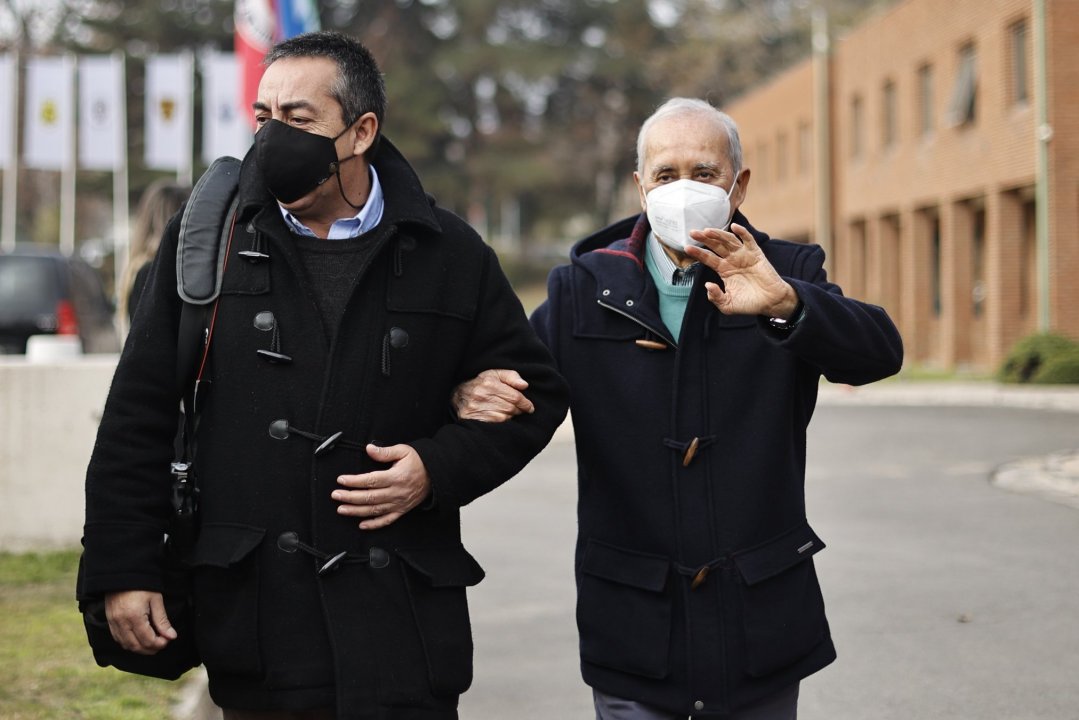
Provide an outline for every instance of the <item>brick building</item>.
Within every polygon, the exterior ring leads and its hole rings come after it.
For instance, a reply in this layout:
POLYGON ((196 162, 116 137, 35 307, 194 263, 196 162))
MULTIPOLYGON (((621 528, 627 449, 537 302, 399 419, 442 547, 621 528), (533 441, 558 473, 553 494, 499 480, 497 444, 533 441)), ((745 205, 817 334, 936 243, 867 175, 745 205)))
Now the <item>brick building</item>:
POLYGON ((993 370, 1019 338, 1047 328, 1079 339, 1079 37, 1079 0, 904 0, 832 42, 819 29, 812 57, 724 108, 738 121, 752 181, 744 209, 757 225, 781 238, 822 243, 829 255, 829 273, 849 294, 887 307, 903 333, 909 364, 950 369, 993 370))

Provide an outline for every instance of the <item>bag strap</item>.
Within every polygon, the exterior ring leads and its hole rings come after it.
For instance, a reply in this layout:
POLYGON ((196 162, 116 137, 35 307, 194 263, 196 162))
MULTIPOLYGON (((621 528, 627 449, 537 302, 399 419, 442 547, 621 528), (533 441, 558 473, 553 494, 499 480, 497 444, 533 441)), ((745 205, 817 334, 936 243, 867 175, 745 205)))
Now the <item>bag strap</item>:
POLYGON ((222 283, 234 234, 239 205, 238 184, 240 161, 231 157, 223 157, 214 161, 195 185, 182 216, 177 249, 177 291, 182 301, 178 331, 176 381, 183 403, 183 417, 176 444, 176 461, 172 462, 174 519, 173 528, 182 545, 190 545, 198 503, 197 477, 192 467, 200 413, 200 402, 209 379, 205 376, 222 283))
POLYGON ((178 293, 184 302, 196 305, 208 305, 218 298, 223 276, 226 254, 221 252, 231 231, 229 216, 235 211, 241 162, 236 158, 225 156, 214 161, 194 186, 182 217, 176 264, 178 293))
POLYGON ((177 291, 183 302, 178 332, 177 383, 181 396, 186 398, 192 387, 202 378, 209 346, 208 305, 213 304, 215 313, 238 208, 238 188, 240 161, 234 157, 224 156, 214 161, 194 186, 182 216, 176 257, 177 291))
MULTIPOLYGON (((206 374, 208 358, 217 316, 220 296, 218 291, 211 306, 195 304, 184 302, 181 311, 178 345, 178 380, 184 403, 183 454, 181 461, 190 462, 194 457, 194 440, 200 412, 200 400, 205 394, 204 388, 210 381, 206 374)), ((223 275, 231 249, 237 217, 237 205, 234 201, 226 217, 224 250, 221 271, 223 275)))

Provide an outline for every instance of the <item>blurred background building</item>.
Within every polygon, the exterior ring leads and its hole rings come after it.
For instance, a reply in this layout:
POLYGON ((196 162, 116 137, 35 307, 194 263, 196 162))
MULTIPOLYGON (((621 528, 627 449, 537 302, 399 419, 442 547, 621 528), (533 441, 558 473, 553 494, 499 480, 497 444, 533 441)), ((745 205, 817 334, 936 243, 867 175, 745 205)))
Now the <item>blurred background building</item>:
POLYGON ((1074 0, 907 0, 881 12, 831 42, 820 19, 815 32, 813 55, 725 107, 740 124, 747 162, 753 173, 746 214, 778 237, 822 243, 829 252, 829 272, 846 293, 885 306, 898 323, 906 344, 908 363, 948 369, 992 370, 1018 339, 1040 330, 1079 336, 1079 76, 1079 3, 1074 0))
POLYGON ((662 101, 674 95, 703 97, 738 119, 753 180, 745 210, 756 225, 780 237, 821 243, 828 251, 829 273, 848 293, 884 305, 898 321, 908 348, 907 366, 980 373, 995 370, 1019 339, 1050 330, 1079 340, 1079 304, 1072 288, 1079 273, 1076 92, 1079 69, 1079 0, 579 0, 161 0, 9 0, 0 3, 0 253, 28 240, 80 255, 99 271, 110 294, 126 263, 129 212, 149 184, 169 176, 188 186, 218 154, 243 154, 251 139, 249 71, 274 38, 315 26, 354 34, 372 49, 387 77, 389 96, 386 130, 442 204, 468 219, 497 250, 514 285, 530 307, 542 297, 544 276, 576 239, 640 209, 632 179, 638 126, 662 101), (106 117, 117 120, 118 133, 90 132, 106 117), (41 92, 50 76, 58 89, 54 103, 41 92))

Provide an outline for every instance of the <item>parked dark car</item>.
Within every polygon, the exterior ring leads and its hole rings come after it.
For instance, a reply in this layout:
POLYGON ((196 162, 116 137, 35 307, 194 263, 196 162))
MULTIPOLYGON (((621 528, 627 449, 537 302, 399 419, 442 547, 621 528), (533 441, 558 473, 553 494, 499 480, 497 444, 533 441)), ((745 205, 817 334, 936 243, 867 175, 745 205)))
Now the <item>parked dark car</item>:
POLYGON ((66 257, 52 248, 21 244, 14 251, 0 254, 0 353, 25 354, 28 338, 35 334, 78 335, 84 353, 111 353, 119 350, 118 334, 114 322, 113 305, 105 293, 100 277, 88 264, 76 258, 66 257))

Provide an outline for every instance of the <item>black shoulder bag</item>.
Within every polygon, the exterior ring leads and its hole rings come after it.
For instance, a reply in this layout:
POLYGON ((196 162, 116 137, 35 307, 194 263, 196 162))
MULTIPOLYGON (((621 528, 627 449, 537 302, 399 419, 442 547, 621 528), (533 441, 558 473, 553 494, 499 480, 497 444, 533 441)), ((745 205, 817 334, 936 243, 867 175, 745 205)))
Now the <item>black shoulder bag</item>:
POLYGON ((80 557, 77 594, 87 636, 97 664, 140 675, 174 680, 201 663, 194 635, 190 572, 185 560, 194 546, 198 530, 198 483, 193 463, 200 407, 208 380, 204 376, 217 311, 217 300, 235 226, 237 205, 236 192, 240 161, 227 157, 216 160, 195 185, 182 217, 177 256, 177 290, 183 300, 178 337, 177 383, 183 399, 182 421, 178 429, 176 447, 178 459, 171 464, 172 487, 171 502, 173 510, 167 534, 162 538, 164 600, 166 612, 178 636, 155 655, 142 655, 123 649, 113 638, 108 626, 104 597, 88 597, 83 594, 83 563, 80 557))

